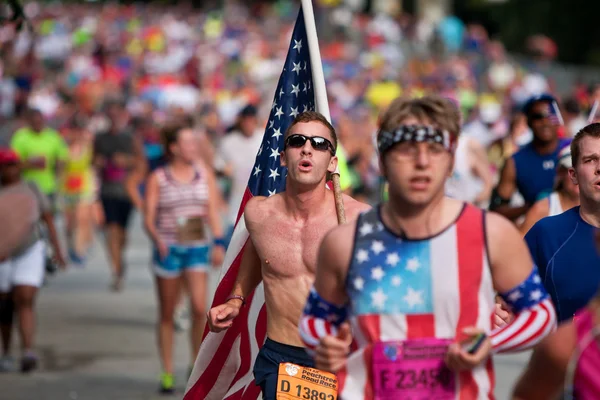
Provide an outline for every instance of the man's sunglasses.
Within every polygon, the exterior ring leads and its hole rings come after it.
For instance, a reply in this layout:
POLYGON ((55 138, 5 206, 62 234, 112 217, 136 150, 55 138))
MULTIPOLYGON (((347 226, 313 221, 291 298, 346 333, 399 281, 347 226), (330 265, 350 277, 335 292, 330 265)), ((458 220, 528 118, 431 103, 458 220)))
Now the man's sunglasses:
POLYGON ((285 141, 285 147, 300 148, 304 146, 307 140, 309 140, 313 149, 320 151, 330 151, 332 155, 335 155, 335 149, 332 143, 328 139, 318 136, 313 136, 311 137, 299 134, 291 134, 285 141))
POLYGON ((551 114, 547 113, 532 113, 529 115, 529 119, 533 121, 536 121, 551 117, 551 114))

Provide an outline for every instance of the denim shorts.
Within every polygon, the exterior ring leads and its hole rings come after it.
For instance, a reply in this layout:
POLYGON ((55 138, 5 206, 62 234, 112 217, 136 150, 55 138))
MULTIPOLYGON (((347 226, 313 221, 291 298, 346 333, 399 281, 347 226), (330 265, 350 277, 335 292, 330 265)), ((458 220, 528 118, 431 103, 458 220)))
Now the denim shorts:
POLYGON ((179 277, 184 270, 206 270, 209 266, 210 248, 207 244, 195 245, 175 245, 169 245, 168 254, 162 261, 158 249, 153 249, 153 269, 157 276, 164 277, 179 277))

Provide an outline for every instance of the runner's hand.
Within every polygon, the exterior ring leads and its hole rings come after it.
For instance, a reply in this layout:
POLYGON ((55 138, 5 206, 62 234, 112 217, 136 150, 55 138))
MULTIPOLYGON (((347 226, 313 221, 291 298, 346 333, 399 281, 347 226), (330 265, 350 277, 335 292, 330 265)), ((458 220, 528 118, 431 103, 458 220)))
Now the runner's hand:
POLYGON ((216 268, 220 267, 222 264, 224 260, 225 254, 225 249, 221 246, 213 246, 211 254, 211 258, 212 266, 216 268))
POLYGON ((161 261, 164 261, 168 255, 169 254, 169 250, 168 245, 163 242, 163 241, 160 240, 156 242, 156 247, 158 251, 159 255, 161 261))
POLYGON ((239 313, 240 307, 228 302, 213 308, 209 311, 207 315, 207 319, 209 326, 210 332, 220 332, 224 330, 229 328, 233 324, 233 320, 239 313))
POLYGON ((319 370, 335 373, 344 367, 346 363, 352 341, 352 337, 349 324, 346 322, 340 326, 337 336, 327 336, 321 339, 320 343, 316 350, 315 358, 316 366, 319 370))
POLYGON ((505 304, 501 299, 497 299, 497 301, 495 309, 495 313, 493 319, 493 329, 497 329, 502 328, 507 325, 511 322, 514 316, 509 312, 505 304))
MULTIPOLYGON (((490 355, 492 347, 490 338, 486 336, 486 338, 473 355, 469 353, 463 348, 465 342, 454 343, 449 346, 445 359, 446 364, 448 368, 454 371, 471 370, 485 362, 490 355)), ((474 327, 472 327, 463 329, 464 334, 470 337, 483 333, 484 331, 474 327)))
POLYGON ((67 265, 66 261, 61 252, 57 252, 54 256, 54 260, 60 269, 64 271, 67 267, 67 265))

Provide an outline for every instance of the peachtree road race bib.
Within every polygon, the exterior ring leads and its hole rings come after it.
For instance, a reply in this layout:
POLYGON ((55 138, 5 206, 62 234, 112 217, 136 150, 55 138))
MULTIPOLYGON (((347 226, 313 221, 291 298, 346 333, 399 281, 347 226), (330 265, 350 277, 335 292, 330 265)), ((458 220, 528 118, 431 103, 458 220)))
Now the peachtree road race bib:
POLYGON ((407 400, 449 400, 455 398, 456 380, 455 374, 445 366, 444 357, 451 340, 445 340, 431 338, 389 342, 379 342, 374 344, 372 361, 374 400, 400 399, 407 400))
POLYGON ((303 367, 289 363, 280 363, 278 373, 277 400, 295 400, 299 399, 308 400, 337 400, 337 380, 336 375, 313 368, 303 367))

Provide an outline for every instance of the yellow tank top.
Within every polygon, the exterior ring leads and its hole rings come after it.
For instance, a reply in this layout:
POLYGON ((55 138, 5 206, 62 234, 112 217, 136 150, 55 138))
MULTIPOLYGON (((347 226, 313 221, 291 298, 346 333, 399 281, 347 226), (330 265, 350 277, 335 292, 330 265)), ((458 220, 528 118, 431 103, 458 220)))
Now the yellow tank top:
POLYGON ((91 193, 93 189, 92 150, 89 148, 77 155, 73 155, 71 151, 65 167, 63 186, 63 193, 69 195, 78 195, 91 193))

